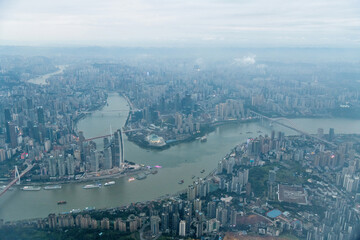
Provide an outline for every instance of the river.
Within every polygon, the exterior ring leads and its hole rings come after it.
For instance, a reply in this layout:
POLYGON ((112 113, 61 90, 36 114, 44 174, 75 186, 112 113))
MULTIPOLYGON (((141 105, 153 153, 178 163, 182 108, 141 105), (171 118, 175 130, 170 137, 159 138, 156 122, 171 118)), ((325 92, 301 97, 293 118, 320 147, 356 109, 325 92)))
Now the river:
POLYGON ((60 65, 55 67, 59 68, 60 69, 54 72, 43 75, 40 76, 29 80, 27 81, 34 84, 44 85, 42 84, 49 84, 45 81, 52 76, 63 73, 66 67, 65 65, 60 65))
MULTIPOLYGON (((203 143, 196 141, 180 144, 163 151, 142 149, 133 143, 125 140, 125 159, 134 162, 152 166, 159 165, 163 167, 154 175, 148 175, 147 179, 128 182, 127 177, 115 179, 116 184, 111 186, 97 189, 82 189, 84 183, 78 183, 64 184, 61 190, 23 191, 19 189, 8 192, 0 198, 0 217, 6 221, 40 217, 45 217, 50 213, 58 213, 93 206, 98 209, 119 206, 135 202, 151 200, 167 194, 172 194, 184 189, 188 185, 192 183, 192 175, 199 177, 204 177, 212 170, 216 168, 218 162, 224 156, 236 145, 244 142, 247 138, 259 135, 258 131, 269 134, 273 130, 281 130, 288 134, 295 134, 293 131, 275 126, 265 126, 255 122, 251 123, 224 125, 219 127, 213 132, 209 134, 207 142, 203 143), (59 200, 67 201, 66 205, 56 205, 59 200), (184 184, 178 184, 179 179, 184 179, 184 184), (200 173, 201 169, 205 169, 204 174, 200 173)), ((109 112, 118 109, 130 109, 124 98, 115 93, 110 93, 108 100, 108 105, 79 121, 77 127, 84 132, 86 138, 109 134, 111 125, 113 131, 123 126, 127 117, 127 112, 109 112)), ((360 133, 360 121, 347 119, 291 119, 292 123, 301 129, 310 133, 315 133, 319 127, 324 128, 324 132, 328 132, 330 127, 335 128, 335 133, 360 133)), ((98 142, 98 149, 103 145, 101 138, 98 142)))

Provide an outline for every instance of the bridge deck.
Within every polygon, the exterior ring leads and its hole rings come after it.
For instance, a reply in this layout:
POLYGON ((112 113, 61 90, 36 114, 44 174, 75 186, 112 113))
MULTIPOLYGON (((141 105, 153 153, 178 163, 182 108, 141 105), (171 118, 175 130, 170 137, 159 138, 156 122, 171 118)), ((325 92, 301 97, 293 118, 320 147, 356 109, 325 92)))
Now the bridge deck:
POLYGON ((288 128, 297 132, 303 135, 305 135, 332 146, 334 147, 338 146, 337 145, 333 143, 310 134, 293 126, 291 126, 287 124, 279 122, 280 119, 274 119, 261 114, 251 110, 249 111, 255 115, 270 121, 282 126, 288 128))
MULTIPOLYGON (((108 135, 98 136, 94 137, 85 139, 84 141, 90 141, 102 138, 106 138, 111 136, 114 134, 110 135, 112 134, 106 134, 108 135)), ((128 130, 121 131, 124 133, 138 131, 142 129, 130 129, 128 130)))
MULTIPOLYGON (((12 186, 18 181, 18 178, 16 178, 10 182, 0 193, 0 197, 12 186)), ((23 177, 26 173, 30 171, 30 170, 35 166, 30 164, 19 176, 19 178, 23 177)))

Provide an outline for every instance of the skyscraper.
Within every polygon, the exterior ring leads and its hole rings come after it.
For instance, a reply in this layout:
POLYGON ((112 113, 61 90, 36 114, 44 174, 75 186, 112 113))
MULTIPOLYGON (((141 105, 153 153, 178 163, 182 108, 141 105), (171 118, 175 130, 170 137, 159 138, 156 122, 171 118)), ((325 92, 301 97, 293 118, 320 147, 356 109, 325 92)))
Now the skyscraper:
POLYGON ((111 169, 112 167, 112 161, 111 150, 109 146, 109 142, 108 138, 104 138, 104 151, 103 149, 104 155, 104 168, 107 169, 111 169))
POLYGON ((99 169, 99 152, 98 154, 97 150, 91 150, 90 155, 90 170, 93 172, 97 172, 99 169))
POLYGON ((334 139, 335 135, 334 128, 330 128, 329 131, 329 141, 332 141, 334 139))
POLYGON ((6 109, 4 110, 5 122, 13 121, 12 120, 10 109, 6 109))
POLYGON ((122 133, 121 129, 118 129, 114 134, 114 138, 115 158, 114 157, 115 163, 114 161, 115 166, 117 166, 121 168, 123 168, 124 162, 124 146, 122 133))
POLYGON ((45 124, 45 122, 44 111, 42 107, 41 107, 37 108, 38 123, 41 124, 45 124))
POLYGON ((199 238, 203 235, 203 223, 201 222, 197 222, 196 225, 196 237, 199 238))
POLYGON ((177 234, 178 230, 179 222, 179 215, 176 211, 176 213, 173 213, 172 218, 172 229, 171 229, 173 234, 177 234))
POLYGON ((181 220, 179 224, 179 236, 186 236, 186 221, 182 220, 181 220))
POLYGON ((16 129, 16 125, 10 122, 6 122, 6 142, 10 144, 11 148, 16 148, 17 146, 17 140, 16 129))
POLYGON ((159 228, 160 218, 157 216, 151 216, 150 220, 151 230, 152 234, 155 235, 159 234, 159 228))
POLYGON ((161 228, 163 232, 164 232, 169 229, 169 215, 166 211, 165 213, 162 213, 161 216, 161 228))

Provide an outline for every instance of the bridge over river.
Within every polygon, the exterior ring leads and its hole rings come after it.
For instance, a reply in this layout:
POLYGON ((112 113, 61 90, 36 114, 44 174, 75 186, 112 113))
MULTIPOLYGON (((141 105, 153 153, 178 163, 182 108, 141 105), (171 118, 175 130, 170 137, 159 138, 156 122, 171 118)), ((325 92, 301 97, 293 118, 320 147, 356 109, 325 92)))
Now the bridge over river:
POLYGON ((288 119, 286 118, 271 118, 257 112, 250 110, 250 114, 251 113, 260 119, 264 119, 270 121, 271 123, 275 123, 281 126, 288 128, 308 137, 312 138, 328 145, 334 147, 338 146, 337 145, 324 139, 317 137, 316 135, 310 134, 300 129, 288 119), (280 122, 281 120, 285 120, 287 123, 280 122))
POLYGON ((26 168, 20 175, 17 169, 17 166, 15 166, 15 177, 5 188, 1 190, 0 195, 0 197, 11 187, 15 184, 20 184, 20 181, 21 177, 22 177, 31 170, 34 166, 33 164, 28 164, 27 168, 26 168))

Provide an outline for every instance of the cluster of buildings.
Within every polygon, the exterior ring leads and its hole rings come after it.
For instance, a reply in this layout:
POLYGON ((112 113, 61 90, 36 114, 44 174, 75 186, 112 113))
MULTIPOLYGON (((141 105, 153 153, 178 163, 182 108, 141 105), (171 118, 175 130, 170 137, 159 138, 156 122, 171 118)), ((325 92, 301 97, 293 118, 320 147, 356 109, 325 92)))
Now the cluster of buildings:
POLYGON ((58 149, 50 151, 50 154, 44 155, 44 161, 38 162, 40 169, 39 174, 33 176, 33 180, 46 179, 58 180, 63 179, 77 179, 85 173, 103 173, 108 170, 120 171, 124 169, 125 165, 124 153, 123 136, 122 130, 119 129, 111 136, 103 138, 104 146, 103 150, 98 150, 94 141, 86 141, 81 131, 79 133, 79 140, 75 142, 77 143, 72 145, 73 147, 72 151, 68 149, 64 151, 58 149), (68 152, 67 156, 63 156, 64 152, 68 152))
POLYGON ((74 215, 68 214, 64 215, 60 215, 50 214, 46 219, 38 220, 37 224, 39 228, 47 228, 51 229, 68 228, 94 229, 99 229, 108 230, 110 229, 126 233, 127 232, 135 232, 142 226, 142 222, 141 218, 134 215, 133 214, 128 216, 127 219, 117 218, 111 220, 105 217, 99 220, 95 219, 95 218, 88 214, 83 215, 83 214, 74 215))
MULTIPOLYGON (((248 119, 250 108, 271 116, 325 117, 339 113, 345 116, 359 105, 359 91, 346 82, 341 87, 330 79, 325 83, 315 75, 304 74, 309 77, 305 80, 300 69, 290 71, 274 65, 239 69, 236 65, 226 66, 215 64, 208 68, 184 64, 182 59, 174 59, 170 61, 144 60, 144 64, 133 63, 131 67, 120 63, 87 63, 71 65, 61 76, 55 76, 49 79, 49 85, 40 86, 26 83, 17 86, 11 71, 16 64, 17 58, 4 61, 1 57, 1 81, 9 85, 0 86, 0 158, 0 162, 8 161, 12 164, 33 160, 39 167, 31 171, 33 180, 76 178, 81 173, 124 168, 123 133, 119 130, 103 140, 104 149, 99 150, 94 142, 86 140, 82 133, 74 132, 74 124, 87 113, 106 104, 107 90, 122 89, 138 110, 133 110, 126 125, 127 129, 142 129, 127 134, 130 140, 162 147, 171 142, 191 139, 205 133, 209 128, 222 121, 248 119)), ((126 232, 135 232, 147 222, 151 236, 162 234, 184 237, 215 237, 229 231, 275 236, 288 232, 310 240, 334 239, 341 240, 353 239, 359 230, 360 196, 360 156, 360 137, 356 135, 336 135, 333 128, 325 135, 323 129, 319 129, 315 139, 304 136, 285 137, 283 133, 257 137, 235 147, 219 164, 215 172, 205 179, 197 179, 186 189, 186 193, 177 197, 151 202, 141 216, 134 215, 126 219, 93 218, 90 213, 74 215, 70 214, 52 215, 38 223, 41 228, 63 228, 72 227, 98 229, 110 229, 126 232), (318 139, 329 141, 334 145, 325 144, 318 139)), ((54 69, 39 58, 44 67, 34 67, 35 74, 54 69)), ((10 177, 11 169, 1 170, 2 177, 10 177)), ((30 78, 23 70, 18 80, 30 78)))
POLYGON ((219 121, 223 120, 236 119, 244 119, 246 116, 243 102, 231 99, 227 99, 225 103, 221 103, 216 105, 215 108, 215 119, 219 120, 219 121))
POLYGON ((123 133, 119 130, 104 139, 104 149, 97 149, 95 142, 86 140, 82 132, 75 132, 75 123, 89 111, 99 108, 106 103, 107 94, 102 90, 90 90, 84 92, 77 88, 63 87, 59 89, 51 85, 40 86, 31 84, 11 88, 7 94, 0 97, 0 152, 0 162, 7 161, 11 162, 11 168, 2 170, 2 177, 9 178, 13 169, 13 165, 17 164, 20 170, 26 166, 21 166, 21 162, 32 161, 40 167, 32 171, 33 180, 63 179, 64 178, 73 179, 75 175, 90 172, 124 167, 123 133))
MULTIPOLYGON (((110 229, 129 233, 140 230, 149 239, 163 234, 168 236, 185 237, 206 237, 210 239, 226 235, 230 232, 236 232, 244 235, 253 234, 277 237, 284 233, 289 233, 308 240, 335 239, 353 240, 359 229, 360 195, 355 187, 347 190, 350 179, 356 179, 360 160, 352 150, 358 149, 357 135, 334 136, 334 143, 341 143, 336 146, 326 146, 317 139, 307 139, 302 136, 293 136, 285 137, 283 133, 276 134, 272 132, 271 136, 260 136, 237 146, 218 163, 218 167, 205 179, 198 178, 180 195, 143 203, 132 204, 121 208, 122 213, 128 213, 125 218, 117 218, 115 213, 112 218, 93 219, 90 213, 74 215, 49 215, 47 219, 38 220, 33 223, 40 228, 63 228, 72 227, 96 229, 110 229), (331 163, 325 166, 316 164, 316 159, 329 151, 338 154, 337 158, 343 158, 333 169, 331 163)), ((115 209, 101 210, 101 212, 108 212, 111 216, 115 209)))

